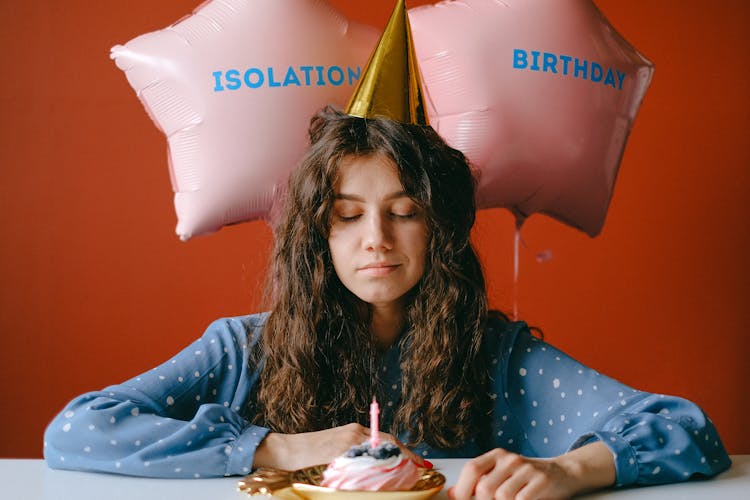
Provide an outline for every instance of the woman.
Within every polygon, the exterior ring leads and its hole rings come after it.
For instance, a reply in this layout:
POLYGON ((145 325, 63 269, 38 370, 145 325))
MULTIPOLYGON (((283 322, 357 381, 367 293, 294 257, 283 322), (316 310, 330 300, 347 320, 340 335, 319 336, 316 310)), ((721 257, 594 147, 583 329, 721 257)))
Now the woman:
POLYGON ((258 465, 292 469, 326 462, 368 436, 366 411, 373 394, 383 403, 381 427, 421 464, 433 457, 477 457, 468 463, 450 494, 457 499, 494 497, 565 498, 581 491, 616 485, 663 483, 716 474, 731 464, 713 425, 696 405, 682 399, 637 391, 593 371, 530 334, 525 324, 508 322, 502 315, 488 311, 483 274, 468 237, 475 215, 473 178, 463 154, 448 147, 430 127, 404 124, 386 119, 361 119, 327 109, 312 120, 310 152, 290 180, 285 211, 277 228, 270 281, 271 313, 216 321, 203 337, 165 364, 127 382, 76 398, 52 422, 46 432, 45 457, 52 467, 165 477, 204 477, 247 473, 258 465))

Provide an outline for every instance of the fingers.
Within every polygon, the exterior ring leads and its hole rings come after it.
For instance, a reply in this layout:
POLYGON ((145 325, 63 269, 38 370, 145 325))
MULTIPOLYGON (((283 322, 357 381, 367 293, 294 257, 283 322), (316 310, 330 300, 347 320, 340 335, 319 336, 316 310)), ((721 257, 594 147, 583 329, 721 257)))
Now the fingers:
POLYGON ((513 481, 516 477, 513 471, 496 463, 492 469, 486 474, 480 477, 474 489, 474 493, 477 498, 482 499, 496 498, 499 499, 514 499, 516 490, 512 489, 517 481, 513 481))
POLYGON ((474 494, 479 499, 515 499, 520 492, 526 492, 536 473, 536 468, 532 462, 522 456, 500 449, 495 449, 476 458, 467 463, 464 467, 455 486, 448 493, 450 498, 454 500, 469 500, 474 494))
POLYGON ((529 498, 533 499, 538 498, 567 498, 574 493, 563 490, 559 490, 553 487, 550 478, 537 474, 532 477, 518 492, 517 495, 521 498, 529 498))
POLYGON ((381 441, 388 441, 392 442, 398 446, 404 456, 412 461, 421 467, 428 467, 424 459, 418 455, 415 454, 394 436, 390 434, 382 432, 379 432, 379 437, 381 441))
POLYGON ((404 456, 412 461, 420 467, 430 468, 424 459, 407 448, 402 444, 397 442, 397 444, 401 450, 404 456))
POLYGON ((403 444, 397 443, 401 450, 403 455, 410 460, 420 467, 427 467, 424 459, 407 448, 403 444))
POLYGON ((357 423, 351 423, 342 427, 342 429, 345 433, 344 443, 346 444, 346 449, 351 448, 349 447, 359 445, 369 439, 369 429, 357 423))
MULTIPOLYGON (((471 460, 465 465, 460 474, 456 484, 449 493, 451 498, 455 500, 469 500, 472 496, 481 478, 490 471, 494 469, 496 465, 496 461, 503 457, 507 452, 499 449, 495 449, 471 460)), ((498 469, 498 477, 502 471, 498 469)))
MULTIPOLYGON (((527 487, 534 476, 536 471, 535 467, 529 463, 524 463, 510 471, 506 470, 509 473, 499 481, 493 482, 489 479, 485 485, 480 484, 483 495, 485 491, 494 493, 494 498, 506 499, 515 499, 520 492, 527 487)), ((479 496, 480 487, 478 485, 477 492, 479 496)))
MULTIPOLYGON (((345 447, 339 454, 343 453, 352 446, 356 446, 362 444, 370 438, 370 429, 357 423, 351 423, 341 427, 346 432, 345 447)), ((428 467, 426 461, 421 457, 415 454, 393 435, 383 432, 379 432, 378 435, 381 442, 386 441, 392 442, 398 446, 404 456, 414 462, 419 466, 431 468, 431 463, 428 467)))

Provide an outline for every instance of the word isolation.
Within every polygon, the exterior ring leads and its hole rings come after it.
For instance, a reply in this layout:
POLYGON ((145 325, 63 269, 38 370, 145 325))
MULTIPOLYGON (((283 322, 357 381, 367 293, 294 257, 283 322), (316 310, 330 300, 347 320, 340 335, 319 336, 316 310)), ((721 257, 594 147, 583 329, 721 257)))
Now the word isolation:
POLYGON ((566 55, 535 51, 528 51, 521 49, 514 49, 513 58, 513 69, 546 72, 582 79, 612 87, 621 91, 627 74, 616 69, 606 68, 599 63, 566 55))
POLYGON ((286 87, 293 86, 300 87, 323 86, 340 86, 346 83, 351 86, 359 80, 361 73, 361 67, 320 66, 290 66, 279 71, 274 67, 261 68, 253 67, 242 71, 235 69, 231 69, 224 71, 214 71, 212 75, 214 79, 214 92, 219 92, 227 90, 234 91, 244 87, 252 89, 275 87, 286 87))

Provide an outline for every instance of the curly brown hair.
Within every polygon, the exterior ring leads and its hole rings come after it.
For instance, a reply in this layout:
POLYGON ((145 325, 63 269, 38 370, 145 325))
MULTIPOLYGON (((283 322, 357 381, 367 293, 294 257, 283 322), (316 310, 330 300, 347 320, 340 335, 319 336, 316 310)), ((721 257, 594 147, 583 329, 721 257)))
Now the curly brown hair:
POLYGON ((370 331, 370 307, 343 286, 334 270, 327 241, 338 169, 344 157, 383 154, 395 162, 404 191, 423 209, 430 236, 423 277, 406 296, 405 331, 401 337, 402 394, 389 433, 407 433, 409 445, 424 442, 440 448, 456 448, 489 426, 488 361, 481 350, 488 314, 488 305, 482 268, 469 239, 475 216, 475 180, 464 154, 448 146, 431 127, 404 124, 386 119, 355 118, 328 107, 312 118, 309 132, 311 145, 299 168, 291 176, 284 209, 276 229, 268 289, 272 308, 253 358, 264 365, 257 391, 255 420, 276 432, 293 433, 324 429, 352 422, 366 423, 370 397, 380 390, 374 384, 373 361, 379 355, 370 331))

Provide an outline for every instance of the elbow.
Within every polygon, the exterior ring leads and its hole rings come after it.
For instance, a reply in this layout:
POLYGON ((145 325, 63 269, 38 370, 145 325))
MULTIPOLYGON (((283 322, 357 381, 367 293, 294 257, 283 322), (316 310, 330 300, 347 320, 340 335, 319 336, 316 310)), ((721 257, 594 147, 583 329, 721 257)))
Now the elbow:
POLYGON ((50 468, 59 469, 65 469, 66 465, 65 461, 68 454, 63 451, 70 442, 68 434, 73 424, 64 422, 61 418, 62 414, 54 418, 47 427, 44 434, 43 451, 43 456, 45 461, 50 468))
POLYGON ((43 455, 48 467, 59 469, 67 469, 78 468, 76 464, 86 455, 87 447, 82 444, 84 432, 91 432, 95 427, 90 419, 90 404, 94 396, 84 395, 72 401, 58 414, 50 422, 44 432, 43 455))

